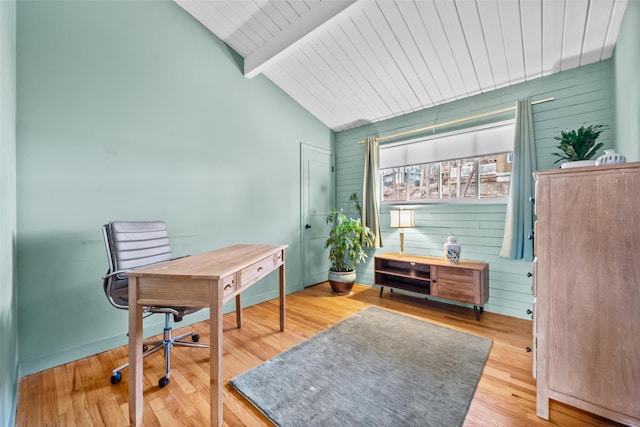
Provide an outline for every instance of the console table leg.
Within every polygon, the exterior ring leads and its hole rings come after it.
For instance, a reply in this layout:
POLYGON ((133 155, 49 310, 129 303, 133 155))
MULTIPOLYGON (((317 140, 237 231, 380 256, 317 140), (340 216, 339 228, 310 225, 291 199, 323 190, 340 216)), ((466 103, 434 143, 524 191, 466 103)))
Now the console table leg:
POLYGON ((385 287, 381 287, 379 297, 382 297, 383 292, 384 288, 385 287))
POLYGON ((474 305, 474 312, 476 320, 479 321, 480 314, 478 306, 474 305))

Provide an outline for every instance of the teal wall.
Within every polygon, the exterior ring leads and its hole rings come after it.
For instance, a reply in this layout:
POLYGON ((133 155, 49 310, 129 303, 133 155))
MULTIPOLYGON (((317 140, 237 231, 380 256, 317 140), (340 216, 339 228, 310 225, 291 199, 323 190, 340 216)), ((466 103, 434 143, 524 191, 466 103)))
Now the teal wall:
POLYGON ((616 123, 616 133, 615 137, 617 150, 626 156, 628 161, 640 161, 640 39, 640 0, 632 0, 628 3, 614 53, 615 75, 616 123))
MULTIPOLYGON (((518 100, 529 97, 535 100, 552 97, 556 100, 533 106, 538 169, 556 168, 552 154, 556 143, 553 139, 562 129, 579 127, 584 123, 602 123, 613 127, 614 121, 613 105, 612 60, 586 66, 413 113, 338 133, 336 137, 336 199, 345 202, 351 192, 362 192, 362 181, 364 146, 357 143, 369 136, 383 136, 511 106, 518 100)), ((446 237, 452 232, 457 235, 462 246, 462 259, 490 262, 490 298, 485 310, 528 319, 527 309, 532 307, 531 279, 526 276, 531 270, 531 262, 509 260, 499 257, 504 227, 506 204, 432 204, 414 206, 416 227, 405 231, 405 253, 441 257, 446 237)), ((378 252, 399 252, 399 232, 389 229, 389 205, 381 207, 381 218, 384 247, 378 252)), ((373 264, 371 256, 358 270, 359 283, 373 284, 373 264)), ((600 136, 606 147, 612 147, 612 131, 607 131, 600 136)), ((515 113, 511 112, 484 120, 502 120, 513 117, 515 113)), ((467 122, 464 126, 481 124, 477 122, 467 122)), ((441 133, 453 128, 440 128, 441 133)))
POLYGON ((0 426, 12 426, 14 422, 18 376, 18 333, 17 286, 15 260, 16 222, 16 139, 15 130, 16 108, 16 3, 12 0, 0 0, 0 426))
MULTIPOLYGON (((17 6, 17 165, 20 373, 24 375, 126 343, 127 314, 110 306, 103 293, 101 277, 108 266, 100 226, 112 219, 164 219, 167 223, 176 256, 200 252, 237 243, 288 243, 287 290, 301 289, 300 230, 300 142, 330 150, 335 135, 263 76, 249 80, 242 76, 242 59, 172 1, 135 2, 97 1, 23 1, 17 6)), ((271 275, 263 285, 250 289, 242 300, 248 305, 277 297, 277 275, 271 275)), ((146 320, 147 331, 159 333, 161 318, 157 317, 154 324, 146 320)), ((208 318, 207 310, 189 318, 193 321, 208 318)))
MULTIPOLYGON (((166 219, 177 256, 240 242, 288 243, 287 283, 290 290, 301 288, 299 225, 299 142, 330 149, 334 135, 263 77, 243 79, 241 59, 171 1, 137 2, 22 1, 8 0, 0 1, 0 426, 14 425, 18 362, 23 375, 126 343, 126 313, 114 309, 105 301, 100 278, 107 264, 99 225, 111 219, 166 219)), ((585 122, 615 123, 615 129, 602 135, 607 147, 615 146, 632 160, 640 160, 638 137, 638 52, 639 5, 630 1, 613 61, 607 61, 337 134, 337 200, 344 204, 352 191, 361 192, 362 146, 356 143, 367 136, 386 134, 512 105, 517 98, 554 96, 557 100, 534 107, 540 169, 552 168, 553 137, 560 129, 576 127, 585 122)), ((417 228, 407 231, 407 252, 439 256, 446 236, 453 227, 463 243, 463 257, 491 262, 491 298, 486 310, 527 318, 526 309, 531 307, 530 263, 498 258, 506 206, 498 204, 468 205, 428 205, 417 208, 417 228)), ((276 296, 277 282, 269 278, 264 286, 253 288, 245 300, 252 303, 276 296)), ((398 234, 388 228, 388 207, 383 208, 384 251, 398 251, 398 234)), ((361 282, 373 284, 371 260, 359 270, 361 282)))

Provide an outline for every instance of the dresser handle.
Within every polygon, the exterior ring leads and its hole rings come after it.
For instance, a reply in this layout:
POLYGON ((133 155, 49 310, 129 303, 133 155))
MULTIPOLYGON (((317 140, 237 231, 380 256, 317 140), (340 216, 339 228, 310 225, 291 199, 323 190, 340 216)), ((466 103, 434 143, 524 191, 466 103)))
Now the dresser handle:
POLYGON ((530 347, 526 347, 526 352, 528 353, 532 351, 530 347))
POLYGON ((533 197, 529 197, 529 201, 532 205, 535 204, 535 197, 531 196, 533 197))
POLYGON ((529 234, 527 235, 529 236, 527 236, 529 240, 533 240, 534 238, 534 234, 533 232, 529 234))
POLYGON ((532 277, 532 273, 531 272, 527 272, 527 277, 532 277))
POLYGON ((227 284, 224 288, 224 290, 226 290, 232 287, 233 285, 233 280, 231 283, 227 284))
POLYGON ((527 314, 529 315, 533 314, 532 310, 531 309, 527 309, 527 314))
POLYGON ((263 270, 263 267, 259 266, 261 267, 258 267, 257 272, 259 272, 263 270))

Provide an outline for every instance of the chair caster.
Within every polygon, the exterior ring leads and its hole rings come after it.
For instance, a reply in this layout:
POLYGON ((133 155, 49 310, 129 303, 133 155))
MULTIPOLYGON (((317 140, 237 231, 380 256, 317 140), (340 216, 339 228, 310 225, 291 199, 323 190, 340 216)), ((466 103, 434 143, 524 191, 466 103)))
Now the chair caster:
POLYGON ((159 379, 159 383, 158 383, 160 388, 162 388, 169 384, 170 380, 170 379, 166 377, 163 377, 159 379))
POLYGON ((116 372, 114 373, 113 373, 110 379, 112 384, 116 384, 121 382, 122 378, 122 376, 121 372, 116 372))
POLYGON ((198 342, 200 338, 200 335, 198 334, 192 334, 192 336, 191 337, 193 342, 198 342))

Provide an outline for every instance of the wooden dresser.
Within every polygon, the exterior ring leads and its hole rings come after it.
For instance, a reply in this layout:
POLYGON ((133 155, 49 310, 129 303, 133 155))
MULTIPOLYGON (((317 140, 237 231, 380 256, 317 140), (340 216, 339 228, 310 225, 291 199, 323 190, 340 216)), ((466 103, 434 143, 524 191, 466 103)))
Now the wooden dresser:
POLYGON ((375 256, 375 284, 381 286, 380 296, 385 287, 400 289, 465 303, 473 304, 476 320, 479 320, 480 314, 489 297, 489 264, 481 262, 469 261, 461 261, 457 264, 448 263, 445 259, 422 256, 408 255, 401 255, 393 253, 386 253, 375 256))
POLYGON ((616 421, 631 425, 640 425, 640 162, 619 165, 564 169, 536 173, 536 208, 534 280, 534 374, 537 380, 537 416, 549 419, 549 399, 560 401, 616 421))

